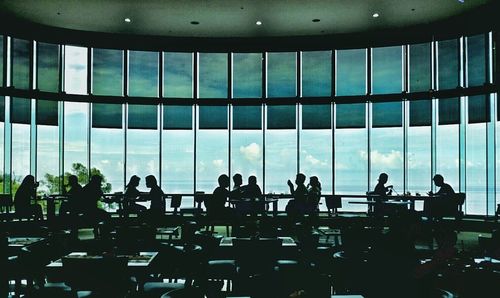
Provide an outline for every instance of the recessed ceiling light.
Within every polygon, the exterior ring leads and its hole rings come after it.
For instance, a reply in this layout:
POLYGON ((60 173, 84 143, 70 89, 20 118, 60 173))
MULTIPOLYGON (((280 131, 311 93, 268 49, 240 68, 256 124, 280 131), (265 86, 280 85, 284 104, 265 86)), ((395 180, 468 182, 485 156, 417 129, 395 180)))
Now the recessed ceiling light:
POLYGON ((320 22, 320 19, 313 19, 312 22, 320 22))
POLYGON ((375 13, 371 16, 373 16, 373 18, 378 18, 380 16, 379 13, 375 13))
POLYGON ((130 23, 131 21, 131 19, 130 18, 125 18, 124 20, 126 23, 130 23))
POLYGON ((195 25, 201 24, 197 21, 191 21, 190 24, 195 25))
POLYGON ((262 26, 262 22, 260 21, 256 21, 256 25, 260 26, 261 24, 262 26))

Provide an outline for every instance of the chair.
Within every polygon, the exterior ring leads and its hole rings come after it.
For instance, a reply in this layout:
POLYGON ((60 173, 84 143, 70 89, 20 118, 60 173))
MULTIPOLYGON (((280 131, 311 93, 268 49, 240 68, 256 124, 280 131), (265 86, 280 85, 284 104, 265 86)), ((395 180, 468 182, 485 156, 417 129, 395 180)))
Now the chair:
POLYGON ((203 209, 202 208, 202 204, 205 200, 206 193, 202 192, 196 192, 194 195, 194 202, 195 206, 192 208, 180 208, 180 213, 182 217, 185 214, 191 214, 195 216, 200 216, 203 209))
POLYGON ((87 290, 111 297, 124 297, 133 285, 129 279, 127 267, 128 259, 123 257, 104 257, 82 258, 63 257, 62 261, 65 283, 71 287, 73 291, 87 290))
POLYGON ((182 199, 182 195, 178 194, 173 194, 175 195, 171 195, 171 199, 170 208, 174 208, 173 215, 177 215, 178 209, 179 207, 180 209, 182 199))
POLYGON ((330 217, 333 215, 337 215, 338 213, 338 208, 342 208, 342 203, 341 196, 335 195, 325 195, 325 201, 328 211, 328 216, 330 217))
POLYGON ((12 219, 13 215, 12 213, 11 215, 13 203, 12 194, 0 194, 0 221, 8 221, 12 219))
POLYGON ((282 246, 282 239, 278 238, 262 238, 258 239, 246 238, 236 238, 232 240, 234 248, 236 262, 238 269, 238 273, 246 276, 273 271, 277 261, 281 254, 280 254, 282 246))

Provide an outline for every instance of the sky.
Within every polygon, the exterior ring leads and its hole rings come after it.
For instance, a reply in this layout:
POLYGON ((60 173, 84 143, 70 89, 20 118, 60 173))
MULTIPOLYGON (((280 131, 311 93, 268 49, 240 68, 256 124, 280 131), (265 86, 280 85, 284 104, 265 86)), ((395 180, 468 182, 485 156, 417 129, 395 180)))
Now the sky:
MULTIPOLYGON (((38 180, 42 179, 45 172, 57 175, 59 167, 59 149, 64 146, 64 171, 69 171, 72 163, 79 162, 99 169, 112 185, 114 191, 123 191, 123 186, 131 175, 142 176, 140 189, 146 191, 144 177, 151 174, 157 176, 165 193, 202 191, 213 192, 220 174, 242 173, 245 181, 249 175, 255 175, 266 192, 288 193, 286 181, 294 178, 298 170, 308 176, 318 176, 322 184, 324 193, 332 193, 335 178, 335 193, 361 194, 374 187, 379 173, 387 172, 390 182, 398 193, 403 193, 405 161, 407 176, 407 192, 424 194, 431 189, 431 127, 427 126, 408 127, 407 161, 404 157, 402 117, 402 104, 378 110, 368 136, 369 123, 365 123, 364 128, 302 129, 302 106, 292 107, 292 127, 273 129, 263 126, 258 129, 231 129, 227 112, 220 118, 227 124, 225 129, 208 129, 200 128, 179 130, 161 129, 160 107, 140 121, 153 123, 153 128, 126 128, 122 120, 121 128, 92 128, 90 104, 67 102, 58 106, 64 109, 64 143, 61 147, 58 126, 37 125, 36 143, 38 153, 34 159, 30 152, 30 139, 33 144, 29 124, 12 124, 12 171, 17 176, 27 175, 35 159, 38 180), (389 127, 375 127, 375 121, 391 121, 395 116, 398 123, 389 127), (372 147, 368 151, 368 139, 372 147)), ((361 95, 367 92, 366 49, 336 51, 336 79, 332 80, 332 51, 308 52, 302 53, 302 96, 331 96, 332 83, 336 85, 337 95, 361 95)), ((297 96, 296 52, 268 53, 266 90, 262 90, 262 53, 233 54, 233 97, 237 100, 262 97, 265 91, 277 104, 281 98, 297 96)), ((163 83, 165 97, 193 98, 193 53, 164 53, 164 82, 158 82, 158 52, 130 51, 129 56, 129 96, 157 97, 159 83, 163 83)), ((467 124, 467 140, 466 181, 468 193, 475 193, 467 203, 467 213, 483 215, 486 211, 486 123, 467 124)), ((373 48, 372 77, 372 92, 377 94, 400 93, 403 88, 403 47, 373 48)), ((93 94, 108 95, 123 95, 123 75, 122 50, 93 50, 93 94)), ((199 98, 228 98, 228 55, 224 53, 199 53, 199 98)), ((437 126, 436 169, 458 192, 459 186, 459 135, 458 124, 437 126)), ((64 91, 73 94, 87 94, 87 48, 65 45, 64 74, 64 91)), ((39 57, 38 72, 46 75, 38 78, 38 85, 50 90, 55 88, 53 70, 57 68, 57 47, 45 45, 39 57)), ((430 80, 429 68, 421 65, 430 52, 428 44, 416 46, 411 58, 421 62, 410 69, 410 89, 415 90, 429 88, 423 81, 430 80)), ((455 59, 449 56, 454 43, 443 43, 440 59, 455 59)), ((25 67, 16 68, 14 63, 14 79, 21 84, 26 76, 25 67)), ((440 77, 454 67, 451 63, 440 67, 440 77)), ((27 63, 20 49, 17 62, 21 65, 27 63)), ((277 123, 283 123, 285 114, 275 113, 277 123)), ((357 210, 363 207, 346 204, 344 210, 357 210)), ((371 117, 375 105, 370 104, 365 113, 371 117)), ((262 107, 261 112, 267 124, 267 107, 262 107)), ((194 115, 199 114, 199 107, 194 107, 194 115)), ((128 108, 122 107, 122 118, 128 108)), ((198 119, 191 119, 194 127, 198 119)))

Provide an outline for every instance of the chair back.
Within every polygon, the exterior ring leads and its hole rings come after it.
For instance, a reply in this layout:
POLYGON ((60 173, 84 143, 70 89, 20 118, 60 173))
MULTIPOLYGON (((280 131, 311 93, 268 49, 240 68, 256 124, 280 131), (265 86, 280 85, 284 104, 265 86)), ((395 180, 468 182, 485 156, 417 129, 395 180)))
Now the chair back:
POLYGON ((13 203, 12 194, 0 194, 0 212, 4 212, 8 213, 10 212, 13 205, 13 203))
POLYGON ((329 214, 330 214, 332 210, 334 214, 336 214, 338 208, 342 208, 342 203, 341 196, 335 195, 325 195, 325 201, 329 214))
POLYGON ((281 254, 282 244, 282 239, 276 238, 262 238, 258 239, 246 238, 236 238, 232 240, 234 248, 236 262, 239 267, 246 272, 251 273, 260 272, 264 270, 272 269, 281 254))
POLYGON ((465 202, 466 196, 466 194, 464 193, 457 193, 455 194, 455 198, 457 205, 458 205, 460 210, 462 210, 462 207, 465 202))
POLYGON ((73 257, 63 257, 62 259, 65 282, 74 290, 90 290, 92 291, 108 293, 126 288, 125 284, 127 283, 128 274, 127 267, 128 259, 124 257, 108 257, 96 256, 94 257, 83 257, 79 258, 73 257))
POLYGON ((205 200, 205 193, 203 192, 195 192, 194 197, 194 199, 195 207, 199 209, 203 208, 201 206, 202 204, 205 200))
POLYGON ((171 202, 170 207, 175 209, 173 210, 176 210, 181 206, 182 195, 178 194, 175 194, 171 196, 171 202))

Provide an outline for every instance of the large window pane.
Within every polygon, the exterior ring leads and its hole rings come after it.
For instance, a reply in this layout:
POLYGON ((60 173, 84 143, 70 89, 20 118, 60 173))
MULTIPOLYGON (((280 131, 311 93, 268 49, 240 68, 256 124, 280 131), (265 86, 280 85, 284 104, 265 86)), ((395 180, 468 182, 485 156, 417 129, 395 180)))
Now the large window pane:
POLYGON ((468 86, 479 86, 484 84, 487 80, 487 63, 486 34, 481 34, 479 35, 471 36, 466 38, 467 44, 467 78, 468 86))
POLYGON ((372 93, 377 94, 400 93, 402 90, 402 80, 403 76, 402 69, 402 46, 395 46, 393 47, 373 48, 372 53, 372 93))
POLYGON ((158 52, 134 51, 129 51, 129 86, 128 92, 129 96, 152 97, 158 97, 158 78, 159 74, 158 63, 158 52))
MULTIPOLYGON (((362 194, 368 190, 368 164, 367 141, 367 128, 344 128, 335 130, 335 142, 334 146, 335 154, 335 193, 340 195, 345 194, 362 194)), ((358 199, 344 198, 342 201, 342 211, 361 211, 366 212, 367 207, 359 204, 349 204, 348 201, 361 201, 366 199, 358 199)))
MULTIPOLYGON (((289 179, 294 183, 297 172, 297 130, 295 129, 273 130, 267 129, 265 133, 265 192, 270 193, 285 194, 289 193, 289 188, 287 185, 287 180, 289 179)), ((287 200, 280 200, 278 206, 279 210, 284 210, 287 203, 287 200)))
POLYGON ((460 84, 459 78, 460 74, 459 49, 459 43, 457 39, 441 41, 438 42, 437 62, 438 66, 438 89, 442 90, 449 89, 453 89, 459 86, 460 84))
POLYGON ((312 51, 310 52, 302 52, 302 96, 306 97, 309 96, 313 97, 316 96, 330 96, 331 92, 332 58, 332 51, 312 51))
POLYGON ((23 178, 30 173, 30 124, 24 124, 12 123, 12 154, 12 192, 14 195, 23 178))
POLYGON ((37 125, 37 168, 37 180, 41 182, 38 191, 49 193, 60 193, 59 168, 59 127, 56 125, 37 125))
POLYGON ((366 49, 355 49, 351 50, 340 50, 336 51, 336 96, 359 95, 366 95, 366 69, 367 65, 366 58, 366 49))
POLYGON ((64 173, 70 173, 75 174, 75 169, 82 169, 86 170, 87 175, 78 175, 79 183, 84 184, 88 182, 88 150, 89 108, 89 103, 64 102, 64 109, 64 173))
POLYGON ((124 130, 119 128, 109 129, 111 128, 92 128, 91 135, 91 168, 95 171, 99 171, 105 179, 107 184, 106 189, 107 192, 123 191, 124 181, 124 130))
POLYGON ((16 39, 12 39, 12 50, 11 54, 12 60, 12 86, 18 89, 30 89, 30 50, 31 42, 27 40, 16 39))
POLYGON ((394 190, 398 193, 403 193, 404 189, 403 180, 403 131, 402 127, 386 127, 382 128, 373 128, 371 131, 371 147, 370 151, 371 173, 370 189, 373 191, 380 173, 387 173, 389 177, 387 185, 394 185, 394 190))
POLYGON ((187 130, 162 130, 162 180, 161 184, 164 191, 170 193, 192 193, 194 189, 194 130, 191 129, 187 130))
POLYGON ((281 53, 267 53, 267 97, 294 97, 297 95, 296 90, 296 52, 285 52, 281 53))
POLYGON ((55 92, 59 92, 59 75, 60 53, 60 49, 59 45, 54 44, 42 43, 37 43, 37 89, 42 91, 55 92))
POLYGON ((323 194, 330 194, 333 192, 332 177, 332 152, 333 148, 332 143, 332 130, 330 129, 319 130, 303 129, 300 133, 300 154, 299 158, 300 162, 300 172, 304 173, 308 178, 312 176, 317 176, 321 184, 323 194), (321 143, 321 147, 317 145, 321 143))
POLYGON ((133 174, 142 178, 139 188, 147 191, 145 184, 145 177, 149 175, 154 175, 159 182, 159 130, 139 129, 128 129, 127 134, 127 152, 126 176, 128 180, 133 174))
POLYGON ((258 98, 262 97, 262 53, 233 53, 233 98, 258 98))
POLYGON ((1 34, 0 36, 0 86, 3 86, 4 82, 4 38, 1 34))
POLYGON ((164 61, 164 70, 163 95, 164 97, 185 98, 193 98, 193 53, 179 53, 165 52, 163 57, 164 61))
POLYGON ((93 49, 93 54, 92 59, 93 63, 92 84, 92 92, 96 95, 110 95, 119 96, 123 95, 123 51, 119 50, 101 49, 93 49))
MULTIPOLYGON (((414 195, 417 193, 424 195, 431 189, 431 123, 431 100, 410 101, 410 110, 409 117, 410 126, 408 129, 408 167, 407 171, 408 175, 408 182, 407 191, 414 195)), ((421 209, 424 204, 417 202, 417 208, 421 209)))
POLYGON ((64 69, 64 88, 65 92, 73 94, 87 94, 87 68, 88 64, 87 55, 87 48, 82 47, 70 46, 65 46, 64 69))
POLYGON ((160 163, 159 155, 160 137, 158 125, 158 106, 140 105, 128 105, 128 124, 127 137, 126 174, 127 180, 131 175, 136 175, 142 178, 142 183, 145 183, 144 178, 149 175, 154 175, 159 183, 159 177, 160 163))
POLYGON ((1 181, 0 182, 0 193, 4 193, 5 190, 4 185, 5 181, 4 170, 4 161, 5 145, 4 132, 3 134, 5 127, 5 98, 4 96, 0 96, 0 177, 2 177, 1 181))
POLYGON ((437 130, 437 141, 436 163, 437 161, 436 169, 437 173, 442 175, 447 183, 450 184, 457 192, 459 189, 459 124, 451 124, 449 125, 438 125, 437 130))
POLYGON ((228 129, 222 129, 218 130, 212 129, 203 129, 197 131, 196 160, 196 191, 203 191, 211 194, 218 185, 217 178, 222 174, 228 175, 228 150, 229 146, 228 129))
POLYGON ((199 56, 199 98, 227 98, 228 94, 228 68, 227 53, 200 53, 199 56))
POLYGON ((252 175, 257 177, 257 181, 262 190, 263 186, 263 134, 262 130, 233 130, 231 137, 231 167, 232 175, 238 173, 243 176, 243 183, 247 185, 247 178, 252 175))
POLYGON ((428 91, 431 87, 431 43, 423 43, 421 44, 413 44, 409 46, 410 63, 409 74, 410 74, 409 91, 411 92, 428 91))

